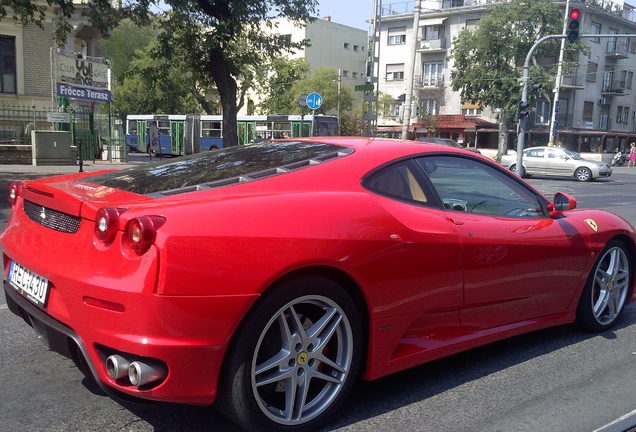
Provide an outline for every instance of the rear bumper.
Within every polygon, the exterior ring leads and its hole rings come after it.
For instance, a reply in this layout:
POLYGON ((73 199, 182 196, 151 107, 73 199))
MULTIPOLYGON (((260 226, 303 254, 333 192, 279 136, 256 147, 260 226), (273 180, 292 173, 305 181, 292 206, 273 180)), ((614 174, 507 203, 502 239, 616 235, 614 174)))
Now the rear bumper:
POLYGON ((250 301, 250 297, 200 298, 176 298, 157 296, 145 308, 149 313, 140 313, 140 308, 127 315, 86 306, 84 312, 76 315, 78 319, 65 323, 59 321, 18 293, 6 280, 4 286, 8 307, 15 314, 23 318, 36 332, 41 340, 52 350, 66 357, 71 358, 84 374, 94 379, 103 390, 112 397, 131 401, 139 399, 198 405, 209 405, 215 401, 217 381, 226 347, 232 334, 234 324, 227 320, 228 312, 236 313, 250 301), (126 379, 114 380, 107 375, 106 360, 111 353, 159 360, 167 366, 167 377, 161 382, 151 387, 135 387, 126 379), (190 334, 183 332, 183 326, 170 326, 169 321, 197 323, 190 334), (201 320, 200 310, 194 311, 189 307, 194 300, 209 312, 208 320, 201 320), (117 314, 118 325, 113 327, 113 317, 105 318, 108 314, 117 314), (171 310, 170 316, 162 316, 157 310, 171 310), (225 313, 218 311, 225 308, 225 313), (203 333, 209 337, 202 338, 203 333), (225 325, 219 325, 223 320, 225 325))

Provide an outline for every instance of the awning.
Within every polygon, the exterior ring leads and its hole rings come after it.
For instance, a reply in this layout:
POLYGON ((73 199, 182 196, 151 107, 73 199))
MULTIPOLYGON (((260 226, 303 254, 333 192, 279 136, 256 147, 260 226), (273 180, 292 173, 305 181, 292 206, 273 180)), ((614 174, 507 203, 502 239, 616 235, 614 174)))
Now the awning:
POLYGON ((441 25, 447 18, 448 17, 442 17, 438 18, 434 18, 421 20, 419 21, 419 25, 420 27, 429 26, 441 25))

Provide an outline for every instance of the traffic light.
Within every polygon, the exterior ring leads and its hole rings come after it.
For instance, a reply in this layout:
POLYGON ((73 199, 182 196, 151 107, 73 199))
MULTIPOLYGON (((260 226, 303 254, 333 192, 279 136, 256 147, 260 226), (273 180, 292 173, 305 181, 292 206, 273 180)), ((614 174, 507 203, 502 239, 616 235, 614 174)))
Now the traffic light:
POLYGON ((528 116, 530 110, 530 106, 529 102, 525 101, 520 101, 519 104, 519 109, 518 118, 521 119, 528 116))
POLYGON ((580 10, 575 8, 569 12, 569 21, 567 29, 567 38, 569 42, 573 43, 579 40, 580 16, 580 10))

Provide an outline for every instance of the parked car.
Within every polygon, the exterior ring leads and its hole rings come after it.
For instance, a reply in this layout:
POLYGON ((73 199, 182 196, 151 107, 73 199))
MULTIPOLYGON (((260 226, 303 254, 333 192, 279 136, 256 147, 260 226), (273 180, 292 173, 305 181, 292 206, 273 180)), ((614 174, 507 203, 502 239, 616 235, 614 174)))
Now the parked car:
MULTIPOLYGON (((607 163, 584 159, 578 154, 565 148, 543 146, 541 147, 531 147, 523 151, 523 165, 522 176, 531 175, 560 176, 573 177, 580 181, 591 181, 598 178, 607 178, 611 176, 612 172, 611 166, 607 163)), ((501 163, 512 171, 516 172, 517 156, 515 153, 502 156, 501 163)))
POLYGON ((572 323, 594 332, 611 329, 627 303, 634 299, 635 229, 626 220, 603 210, 575 210, 576 199, 560 192, 551 201, 501 165, 463 150, 384 139, 323 137, 231 147, 120 170, 81 173, 12 183, 9 192, 11 214, 1 238, 7 306, 26 321, 52 350, 69 357, 111 396, 204 405, 211 404, 247 430, 312 430, 333 418, 359 377, 369 381, 457 352, 538 329, 572 323))
POLYGON ((429 137, 419 137, 416 141, 426 142, 435 144, 439 144, 452 147, 465 149, 476 153, 481 154, 479 150, 473 147, 465 147, 454 140, 445 138, 429 137))

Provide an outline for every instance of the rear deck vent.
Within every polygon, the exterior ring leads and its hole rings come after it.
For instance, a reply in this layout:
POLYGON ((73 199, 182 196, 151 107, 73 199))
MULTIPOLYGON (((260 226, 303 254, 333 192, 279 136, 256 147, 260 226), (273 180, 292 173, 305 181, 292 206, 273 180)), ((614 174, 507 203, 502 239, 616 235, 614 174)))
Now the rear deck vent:
POLYGON ((70 215, 45 207, 33 203, 25 200, 24 203, 24 209, 25 213, 30 219, 39 224, 48 228, 61 232, 73 234, 77 232, 79 228, 81 219, 78 217, 70 215))

